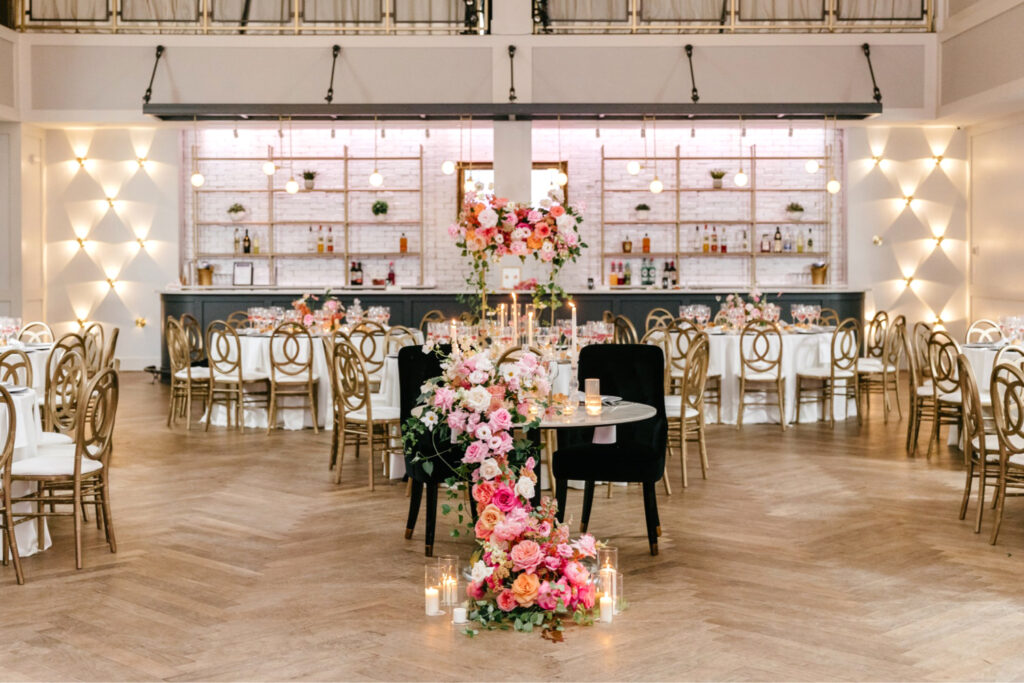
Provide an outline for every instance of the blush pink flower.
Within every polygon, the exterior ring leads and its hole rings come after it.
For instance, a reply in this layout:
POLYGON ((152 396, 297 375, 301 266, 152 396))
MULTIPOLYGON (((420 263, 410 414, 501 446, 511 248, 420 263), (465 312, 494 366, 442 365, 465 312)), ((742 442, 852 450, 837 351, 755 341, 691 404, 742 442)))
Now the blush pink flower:
POLYGON ((545 520, 538 524, 535 533, 539 536, 543 538, 549 536, 551 532, 552 528, 551 523, 545 520))
POLYGON ((489 453, 488 445, 482 441, 473 441, 466 449, 465 455, 462 459, 462 462, 472 464, 481 462, 488 457, 489 453))
POLYGON ((551 584, 547 581, 543 581, 539 587, 536 603, 542 610, 553 611, 557 606, 557 600, 551 589, 551 584))
POLYGON ((557 204, 552 206, 549 212, 551 216, 556 218, 560 216, 566 212, 563 206, 557 204))
POLYGON ((559 543, 556 548, 556 553, 560 556, 564 558, 569 558, 573 556, 573 550, 571 546, 565 543, 559 543))
POLYGON ((513 569, 516 571, 522 571, 533 573, 544 559, 543 553, 540 547, 535 541, 529 540, 524 540, 515 545, 512 549, 509 556, 513 563, 513 569))
POLYGON ((512 417, 508 410, 503 407, 493 411, 490 415, 489 421, 492 432, 496 432, 508 430, 512 424, 512 417))
POLYGON ((577 590, 577 604, 587 609, 589 609, 593 607, 595 603, 595 586, 592 584, 586 584, 578 587, 577 590))
POLYGON ((574 544, 576 549, 584 556, 591 557, 596 555, 596 542, 594 538, 591 534, 584 534, 574 544))
POLYGON ((574 586, 584 586, 589 578, 589 573, 583 565, 577 561, 571 561, 566 564, 564 571, 565 576, 574 586))
POLYGON ((484 582, 470 582, 467 587, 467 596, 472 599, 477 600, 483 599, 486 593, 486 588, 484 582))
POLYGON ((535 228, 533 233, 534 237, 541 239, 547 238, 551 233, 551 227, 545 222, 543 222, 538 224, 535 228))
POLYGON ((435 392, 434 399, 434 406, 441 408, 446 411, 451 411, 455 398, 455 392, 446 387, 438 387, 435 392))
POLYGON ((488 481, 482 481, 474 485, 472 491, 473 499, 482 506, 488 505, 491 501, 494 491, 494 484, 488 481))
POLYGON ((511 590, 506 588, 498 594, 496 599, 499 609, 506 612, 510 612, 518 606, 518 603, 514 594, 511 590))
POLYGON ((556 556, 549 556, 544 559, 543 563, 546 568, 551 571, 554 572, 558 571, 562 563, 561 559, 556 556))
POLYGON ((504 512, 508 512, 516 506, 517 502, 517 497, 512 488, 504 484, 500 484, 495 490, 491 502, 497 507, 504 512))

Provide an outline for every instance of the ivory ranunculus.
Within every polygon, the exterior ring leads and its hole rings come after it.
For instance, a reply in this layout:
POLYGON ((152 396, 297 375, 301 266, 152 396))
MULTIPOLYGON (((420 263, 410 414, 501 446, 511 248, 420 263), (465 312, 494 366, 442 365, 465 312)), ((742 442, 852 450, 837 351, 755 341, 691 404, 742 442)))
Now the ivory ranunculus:
POLYGON ((482 582, 492 574, 493 568, 486 565, 482 560, 478 560, 473 566, 471 570, 471 578, 473 582, 482 582))
POLYGON ((515 486, 515 491, 518 495, 527 500, 531 500, 535 494, 535 485, 533 481, 525 476, 521 476, 515 486))
POLYGON ((491 228, 497 225, 499 218, 497 212, 490 208, 486 208, 478 214, 477 218, 482 228, 491 228))

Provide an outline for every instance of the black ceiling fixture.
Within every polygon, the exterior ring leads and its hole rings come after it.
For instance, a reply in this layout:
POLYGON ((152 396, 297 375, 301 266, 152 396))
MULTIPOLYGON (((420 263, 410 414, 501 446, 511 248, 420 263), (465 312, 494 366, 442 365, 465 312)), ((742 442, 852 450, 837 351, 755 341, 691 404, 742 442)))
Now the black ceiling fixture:
POLYGON ((149 104, 152 96, 152 90, 157 68, 161 58, 165 50, 164 46, 157 44, 155 54, 155 59, 149 82, 143 98, 144 103, 144 107, 149 104))
POLYGON ((517 99, 515 88, 514 71, 514 59, 516 52, 516 45, 508 45, 508 54, 510 62, 510 86, 508 100, 510 103, 514 103, 517 99))
POLYGON ((697 103, 699 100, 699 96, 697 88, 695 84, 695 79, 693 65, 693 47, 690 43, 685 46, 685 52, 688 60, 691 79, 691 99, 693 103, 697 103))
POLYGON ((882 104, 877 102, 802 103, 470 103, 458 104, 436 103, 300 104, 176 103, 145 103, 143 113, 167 121, 232 121, 236 120, 267 121, 289 118, 298 121, 371 120, 375 118, 385 121, 454 121, 467 116, 480 120, 504 121, 517 120, 555 120, 560 117, 569 121, 640 121, 646 116, 655 116, 660 120, 821 120, 827 118, 839 120, 862 120, 882 114, 882 104))
POLYGON ((337 59, 340 53, 341 49, 339 45, 332 45, 332 66, 329 85, 325 99, 325 101, 329 104, 333 103, 334 90, 333 86, 337 59))
POLYGON ((862 45, 862 50, 865 56, 868 65, 873 87, 873 98, 875 102, 880 104, 882 100, 882 96, 876 81, 870 54, 870 46, 867 42, 862 45))

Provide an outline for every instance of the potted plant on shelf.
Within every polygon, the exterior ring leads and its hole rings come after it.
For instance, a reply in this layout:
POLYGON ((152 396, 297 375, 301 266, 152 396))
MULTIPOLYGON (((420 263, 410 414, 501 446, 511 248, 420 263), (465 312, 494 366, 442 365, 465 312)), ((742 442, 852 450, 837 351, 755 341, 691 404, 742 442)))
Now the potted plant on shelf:
POLYGON ((804 214, 804 207, 800 204, 796 202, 791 202, 786 206, 786 211, 790 218, 790 220, 801 222, 804 214))
POLYGON ((372 204, 371 209, 372 213, 378 220, 382 220, 387 214, 389 207, 388 203, 383 200, 377 200, 372 204))
POLYGON ((710 175, 713 181, 713 188, 717 189, 721 189, 723 186, 723 179, 726 174, 726 171, 719 169, 714 169, 709 171, 709 175, 710 175))
POLYGON ((227 210, 229 217, 232 222, 239 222, 245 219, 247 215, 247 210, 241 203, 234 203, 227 210))
POLYGON ((636 217, 638 221, 646 221, 650 211, 650 207, 645 203, 641 203, 636 205, 635 210, 636 217))
POLYGON ((304 185, 306 190, 314 190, 315 179, 319 173, 312 170, 305 170, 301 173, 304 180, 304 185))

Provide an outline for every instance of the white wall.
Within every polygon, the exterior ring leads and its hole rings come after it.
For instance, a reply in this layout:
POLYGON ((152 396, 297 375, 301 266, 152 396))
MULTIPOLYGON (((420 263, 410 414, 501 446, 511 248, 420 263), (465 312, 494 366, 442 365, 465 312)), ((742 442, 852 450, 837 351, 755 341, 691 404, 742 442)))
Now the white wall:
POLYGON ((25 321, 45 320, 45 291, 46 287, 45 258, 45 131, 28 125, 22 127, 22 144, 20 169, 21 183, 21 223, 22 315, 25 321))
POLYGON ((860 127, 847 130, 847 173, 846 192, 850 284, 867 288, 866 313, 869 318, 877 309, 905 315, 910 324, 921 320, 933 322, 938 316, 954 334, 964 334, 967 315, 967 134, 954 128, 908 128, 860 127), (941 166, 936 166, 933 155, 943 156, 941 166), (914 202, 908 207, 903 197, 914 196, 914 202), (882 239, 880 247, 872 243, 875 235, 882 239), (880 155, 883 159, 877 166, 871 157, 880 155), (940 245, 933 238, 944 236, 940 245), (914 278, 908 288, 906 278, 914 278))
POLYGON ((21 176, 20 169, 21 139, 21 128, 20 124, 0 123, 0 315, 20 317, 22 308, 21 295, 22 288, 21 277, 21 247, 20 196, 21 176))
POLYGON ((46 257, 47 287, 46 320, 62 332, 77 329, 78 318, 121 328, 117 356, 126 370, 140 369, 159 360, 161 312, 157 291, 177 279, 179 215, 179 136, 174 130, 140 129, 67 129, 46 132, 46 257), (146 327, 137 327, 134 320, 141 317, 147 320, 146 327), (85 169, 80 167, 75 157, 87 157, 85 169), (75 238, 86 237, 86 248, 80 248, 75 238), (116 197, 115 208, 110 207, 105 197, 116 197), (106 281, 107 277, 117 281, 113 290, 106 281), (145 156, 145 169, 135 159, 145 156), (140 237, 146 241, 144 249, 135 240, 140 237))
POLYGON ((971 166, 971 296, 972 318, 985 317, 996 319, 1001 315, 1024 315, 1024 244, 1021 239, 1024 215, 1024 120, 1018 119, 971 132, 970 144, 971 166))

